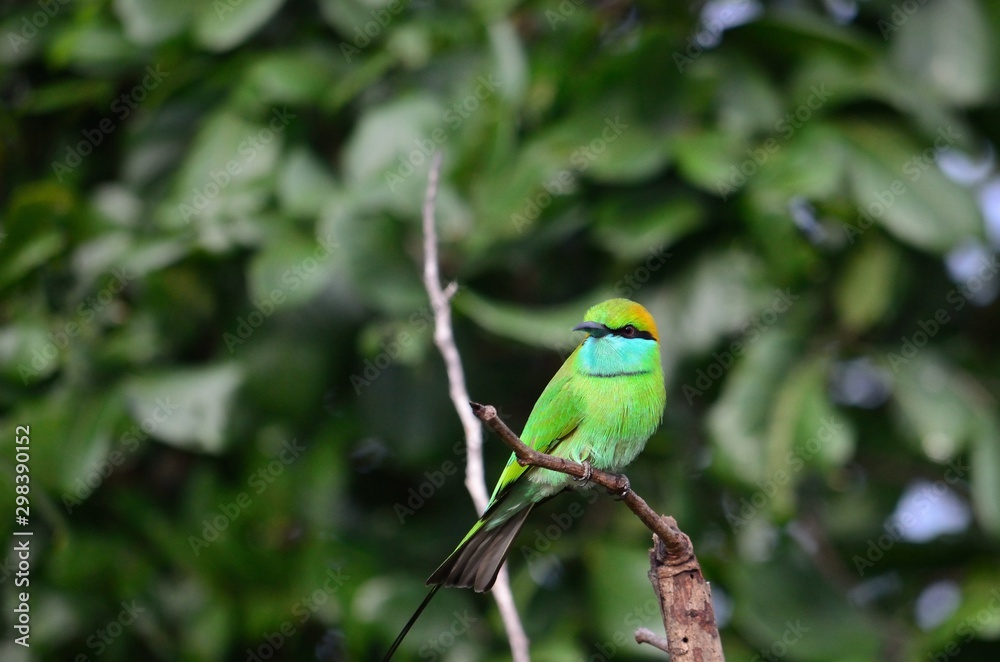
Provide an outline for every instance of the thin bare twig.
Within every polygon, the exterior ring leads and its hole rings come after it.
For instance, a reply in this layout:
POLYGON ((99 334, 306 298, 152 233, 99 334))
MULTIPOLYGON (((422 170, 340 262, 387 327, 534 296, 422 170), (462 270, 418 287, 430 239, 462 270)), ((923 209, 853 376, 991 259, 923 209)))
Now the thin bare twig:
MULTIPOLYGON (((489 500, 485 479, 482 452, 482 428, 476 416, 468 407, 469 398, 460 356, 452 332, 450 301, 458 286, 453 282, 443 289, 440 281, 435 216, 435 206, 440 174, 442 155, 438 151, 432 158, 423 212, 424 261, 423 278, 434 316, 434 340, 445 362, 449 385, 449 393, 464 428, 467 449, 465 485, 480 516, 485 510, 489 500)), ((513 660, 517 662, 530 662, 529 643, 514 602, 507 571, 504 565, 491 591, 506 629, 513 660)))
POLYGON ((638 643, 645 643, 653 646, 669 654, 669 645, 667 639, 659 635, 644 627, 639 627, 635 633, 635 638, 638 643))
POLYGON ((659 602, 667 638, 659 637, 644 629, 635 632, 637 642, 650 644, 668 652, 673 662, 692 660, 707 662, 722 662, 724 658, 711 600, 710 587, 705 580, 688 536, 681 531, 672 517, 658 515, 630 488, 627 476, 602 471, 568 460, 543 453, 528 446, 502 422, 493 406, 470 402, 470 410, 498 435, 515 454, 520 464, 540 467, 592 481, 620 498, 653 533, 653 547, 650 551, 651 568, 649 577, 659 602))

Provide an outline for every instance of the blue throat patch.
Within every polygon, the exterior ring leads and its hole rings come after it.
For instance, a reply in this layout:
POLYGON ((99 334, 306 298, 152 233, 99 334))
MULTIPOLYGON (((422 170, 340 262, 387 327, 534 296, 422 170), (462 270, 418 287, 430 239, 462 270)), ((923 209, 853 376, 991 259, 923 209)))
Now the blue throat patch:
POLYGON ((590 376, 607 377, 624 376, 646 374, 653 369, 649 361, 654 360, 657 347, 657 341, 639 338, 624 338, 619 336, 609 335, 601 338, 589 337, 585 340, 578 354, 581 372, 590 376))

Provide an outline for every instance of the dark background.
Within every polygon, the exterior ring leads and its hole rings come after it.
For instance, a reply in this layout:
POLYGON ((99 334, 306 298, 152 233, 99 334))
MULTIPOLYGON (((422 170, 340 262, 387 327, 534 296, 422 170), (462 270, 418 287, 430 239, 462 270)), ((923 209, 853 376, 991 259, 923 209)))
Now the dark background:
MULTIPOLYGON (((618 294, 647 304, 660 326, 669 399, 665 422, 628 476, 654 509, 674 515, 691 536, 713 590, 728 660, 996 660, 1000 633, 1000 383, 998 379, 1000 184, 996 162, 1000 3, 973 0, 683 3, 291 1, 8 1, 0 19, 0 319, 0 416, 3 420, 2 499, 15 504, 15 426, 30 425, 31 651, 14 644, 15 518, 4 517, 3 660, 369 660, 382 653, 423 595, 423 581, 475 520, 463 482, 462 435, 431 334, 420 276, 420 213, 431 150, 445 153, 438 213, 443 278, 458 281, 454 329, 474 399, 496 405, 518 431, 537 396, 579 337, 570 331, 590 305, 618 294)), ((649 534, 624 507, 603 496, 564 495, 533 515, 510 557, 514 594, 538 660, 633 660, 659 655, 631 641, 636 626, 660 627, 646 575, 649 534)), ((507 642, 490 597, 453 589, 441 593, 405 642, 399 659, 508 660, 507 642)), ((487 476, 491 486, 508 454, 494 437, 486 439, 487 476)))

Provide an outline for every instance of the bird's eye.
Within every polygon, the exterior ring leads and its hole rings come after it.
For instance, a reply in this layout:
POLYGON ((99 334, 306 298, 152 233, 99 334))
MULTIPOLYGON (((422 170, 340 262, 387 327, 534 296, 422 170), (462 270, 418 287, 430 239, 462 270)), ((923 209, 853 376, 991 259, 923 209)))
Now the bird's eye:
POLYGON ((627 338, 631 338, 635 337, 637 333, 637 329, 633 325, 629 324, 624 327, 621 331, 621 335, 627 338))

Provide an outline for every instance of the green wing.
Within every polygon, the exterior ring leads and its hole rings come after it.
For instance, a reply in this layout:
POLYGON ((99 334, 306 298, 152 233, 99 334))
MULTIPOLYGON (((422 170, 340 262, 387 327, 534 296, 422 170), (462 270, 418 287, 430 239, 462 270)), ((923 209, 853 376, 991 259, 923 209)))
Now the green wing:
MULTIPOLYGON (((574 376, 575 357, 579 350, 578 346, 553 377, 540 396, 530 414, 521 436, 522 441, 529 446, 541 452, 551 452, 558 443, 570 435, 581 424, 583 412, 579 400, 571 387, 571 381, 574 376)), ((495 504, 503 493, 530 467, 521 466, 513 452, 495 487, 489 505, 495 504)))
MULTIPOLYGON (((452 553, 426 581, 431 585, 472 587, 481 592, 491 587, 514 539, 534 505, 548 496, 527 481, 518 481, 529 468, 518 464, 516 455, 512 454, 495 488, 489 504, 482 517, 477 521, 452 553)), ((521 437, 525 443, 539 451, 550 452, 561 442, 571 436, 579 427, 582 420, 582 409, 572 384, 576 351, 574 351, 542 392, 529 417, 521 437)))

